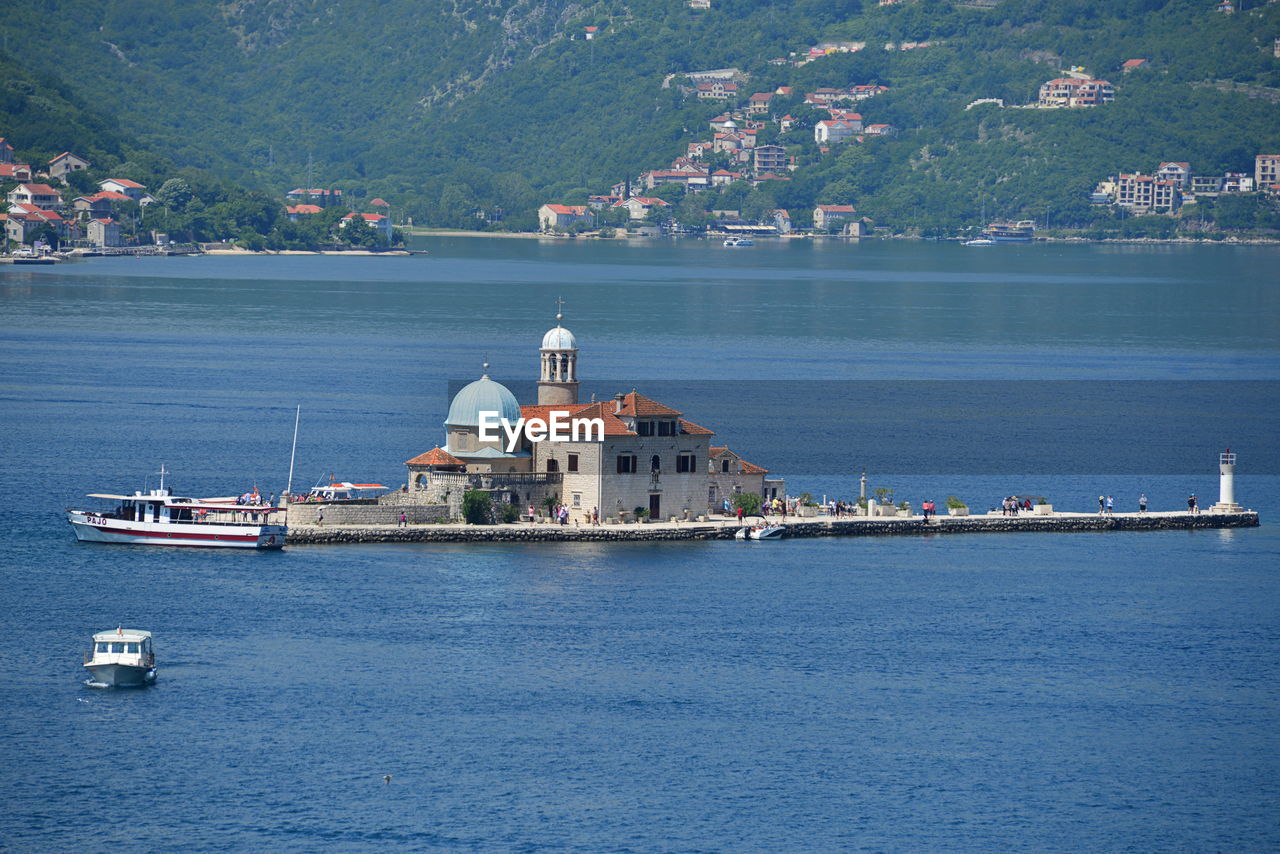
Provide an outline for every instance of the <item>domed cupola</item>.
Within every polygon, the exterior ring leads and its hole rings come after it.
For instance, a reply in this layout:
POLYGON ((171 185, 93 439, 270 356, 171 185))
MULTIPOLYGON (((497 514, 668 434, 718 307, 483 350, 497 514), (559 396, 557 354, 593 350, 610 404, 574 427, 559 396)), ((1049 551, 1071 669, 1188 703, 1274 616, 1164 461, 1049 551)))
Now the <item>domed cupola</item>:
POLYGON ((481 378, 463 387, 454 397, 450 405, 445 425, 446 429, 453 427, 479 427, 479 412, 498 412, 499 416, 513 424, 521 418, 520 406, 512 392, 501 384, 490 379, 487 374, 488 364, 483 365, 486 371, 481 378))
POLYGON ((574 334, 561 326, 562 313, 556 313, 557 326, 544 335, 540 349, 541 369, 538 387, 538 405, 573 405, 578 403, 578 381, 576 371, 578 351, 574 334))

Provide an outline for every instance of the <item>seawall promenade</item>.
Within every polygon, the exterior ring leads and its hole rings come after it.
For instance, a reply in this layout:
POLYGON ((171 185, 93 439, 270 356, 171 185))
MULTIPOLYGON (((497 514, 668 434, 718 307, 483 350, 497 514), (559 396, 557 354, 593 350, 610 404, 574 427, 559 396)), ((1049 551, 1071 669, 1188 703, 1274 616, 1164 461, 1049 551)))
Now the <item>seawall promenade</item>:
MULTIPOLYGON (((1061 512, 1050 516, 1025 515, 1015 516, 992 515, 961 517, 940 516, 927 521, 918 516, 908 517, 828 519, 798 519, 786 522, 787 538, 855 536, 911 536, 978 533, 1070 533, 1124 531, 1164 531, 1258 527, 1261 522, 1256 510, 1237 513, 1211 513, 1161 512, 1106 515, 1061 512)), ((464 524, 386 525, 303 525, 289 528, 288 545, 436 542, 525 542, 701 540, 732 539, 739 526, 735 520, 720 521, 576 526, 518 523, 477 526, 464 524)))

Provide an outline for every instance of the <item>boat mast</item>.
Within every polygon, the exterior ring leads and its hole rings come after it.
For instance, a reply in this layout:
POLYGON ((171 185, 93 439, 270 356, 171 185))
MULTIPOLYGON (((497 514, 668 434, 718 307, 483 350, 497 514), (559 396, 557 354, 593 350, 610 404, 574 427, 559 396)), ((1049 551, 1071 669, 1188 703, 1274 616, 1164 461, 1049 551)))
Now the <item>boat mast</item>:
POLYGON ((164 491, 164 477, 167 472, 163 462, 161 468, 158 473, 160 477, 159 490, 162 494, 164 491))
POLYGON ((291 451, 288 481, 285 496, 292 496, 292 481, 294 470, 294 464, 296 452, 296 446, 298 434, 298 429, 300 417, 300 405, 298 405, 295 415, 295 426, 291 451))

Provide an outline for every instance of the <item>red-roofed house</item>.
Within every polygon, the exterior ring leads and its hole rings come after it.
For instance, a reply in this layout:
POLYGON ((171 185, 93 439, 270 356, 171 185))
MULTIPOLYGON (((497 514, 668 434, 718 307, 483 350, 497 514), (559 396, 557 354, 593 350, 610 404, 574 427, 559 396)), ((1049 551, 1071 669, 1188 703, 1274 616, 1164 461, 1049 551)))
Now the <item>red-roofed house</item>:
POLYGON ((588 26, 584 28, 585 39, 593 40, 598 31, 598 27, 594 26, 588 26))
POLYGON ((743 179, 744 175, 739 172, 735 172, 721 169, 711 174, 711 182, 713 186, 725 186, 739 180, 743 179))
POLYGON ((730 80, 717 79, 698 83, 696 89, 696 98, 701 99, 707 99, 728 100, 736 97, 738 93, 738 84, 730 80))
POLYGON ((765 480, 768 470, 745 460, 725 446, 711 446, 709 450, 708 471, 710 480, 709 493, 710 503, 724 511, 724 502, 728 501, 732 509, 733 495, 751 493, 765 498, 782 497, 775 492, 771 494, 766 491, 765 480))
POLYGON ((839 226, 845 222, 856 218, 856 209, 850 205, 819 205, 814 209, 813 216, 814 228, 820 230, 829 229, 839 226))
POLYGON ((748 101, 747 112, 754 114, 764 114, 768 113, 769 107, 769 103, 774 94, 766 92, 752 94, 748 101))
POLYGON ((1148 64, 1148 60, 1139 58, 1126 60, 1121 66, 1123 73, 1128 73, 1145 66, 1148 64))
POLYGON ((70 152, 64 152, 49 161, 48 173, 50 178, 59 180, 65 185, 65 174, 86 169, 91 166, 90 162, 70 152))
POLYGON ((127 179, 105 179, 98 184, 101 190, 123 194, 133 201, 141 201, 146 195, 146 187, 140 183, 127 179))
POLYGON ((814 132, 816 142, 820 145, 828 145, 849 142, 861 129, 860 122, 856 124, 844 121, 834 120, 824 120, 816 123, 814 132))
POLYGON ((65 239, 71 233, 68 224, 56 211, 43 209, 34 205, 17 203, 10 205, 6 222, 6 233, 11 240, 20 243, 30 243, 36 233, 40 232, 47 226, 53 229, 60 239, 65 239))
POLYGON ((339 222, 339 227, 345 227, 349 222, 359 218, 375 228, 379 233, 389 241, 392 237, 392 226, 390 218, 384 215, 375 213, 358 213, 352 212, 343 217, 339 222))
POLYGON ((29 205, 46 210, 53 210, 61 205, 61 197, 58 190, 46 184, 24 183, 19 185, 9 192, 5 200, 11 205, 20 204, 29 205))
POLYGON ((0 183, 6 183, 10 181, 25 182, 29 182, 33 179, 29 164, 9 163, 0 163, 0 183))
POLYGON ((98 247, 115 247, 123 245, 118 224, 115 220, 109 217, 90 219, 86 226, 86 236, 91 244, 98 247))
POLYGON ((299 205, 287 206, 285 207, 287 218, 292 222, 297 222, 302 217, 317 214, 322 212, 324 209, 317 205, 307 204, 297 204, 299 205))
POLYGON ((669 207, 669 203, 659 198, 649 197, 633 196, 614 205, 615 208, 627 208, 630 220, 643 220, 653 208, 669 207))
POLYGON ((391 205, 380 197, 377 197, 370 201, 369 206, 377 208, 390 209, 391 205))
POLYGON ((567 230, 576 225, 590 227, 594 221, 588 206, 548 203, 539 208, 538 214, 540 230, 546 232, 567 230))

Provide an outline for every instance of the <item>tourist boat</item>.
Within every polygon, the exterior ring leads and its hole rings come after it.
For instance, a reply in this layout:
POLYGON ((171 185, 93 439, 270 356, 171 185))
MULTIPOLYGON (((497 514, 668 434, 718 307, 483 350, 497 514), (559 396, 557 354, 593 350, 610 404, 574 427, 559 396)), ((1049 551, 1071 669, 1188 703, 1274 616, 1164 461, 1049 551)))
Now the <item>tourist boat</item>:
POLYGON ((1023 220, 1015 222, 991 222, 983 232, 986 237, 997 242, 1031 242, 1035 234, 1035 222, 1031 220, 1023 220))
POLYGON ((729 237, 724 240, 723 246, 728 247, 749 247, 754 245, 753 241, 748 238, 742 237, 729 237))
POLYGON ((785 534, 785 525, 762 525, 743 527, 735 533, 735 539, 746 540, 772 540, 781 539, 785 534))
POLYGON ((139 687, 153 683, 156 678, 156 666, 151 631, 118 628, 113 631, 106 631, 94 635, 92 649, 84 655, 84 666, 90 674, 89 685, 104 687, 139 687))
POLYGON ((201 499, 175 496, 163 486, 163 468, 160 487, 146 492, 138 491, 131 495, 102 493, 89 494, 90 498, 115 503, 106 510, 68 509, 67 518, 79 540, 85 542, 233 548, 280 549, 285 545, 287 525, 272 523, 273 514, 284 514, 284 509, 241 497, 201 499))

